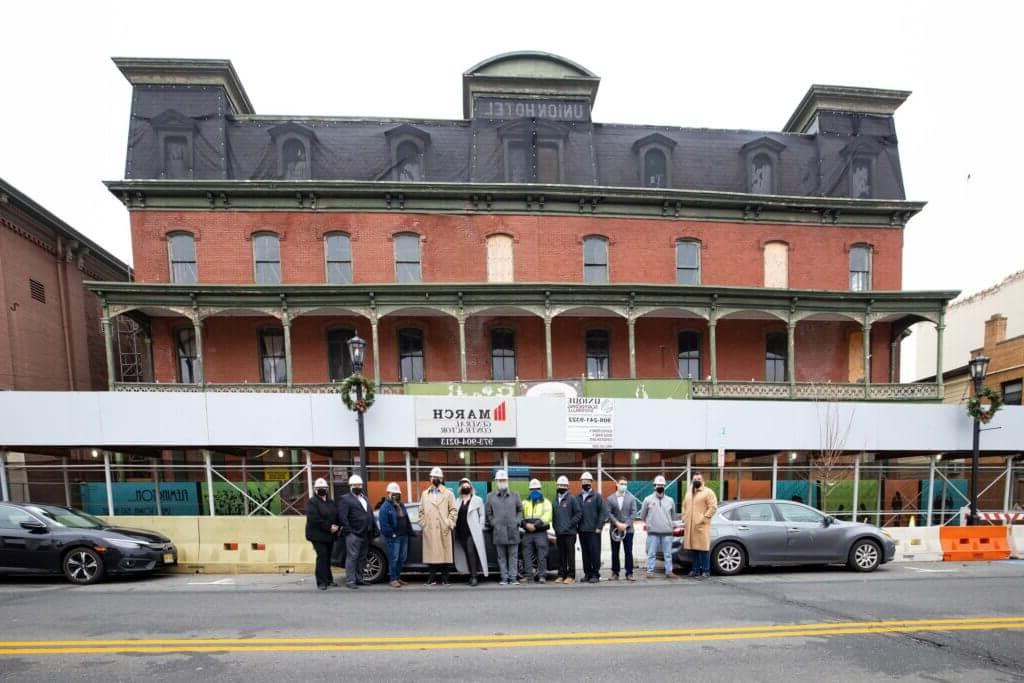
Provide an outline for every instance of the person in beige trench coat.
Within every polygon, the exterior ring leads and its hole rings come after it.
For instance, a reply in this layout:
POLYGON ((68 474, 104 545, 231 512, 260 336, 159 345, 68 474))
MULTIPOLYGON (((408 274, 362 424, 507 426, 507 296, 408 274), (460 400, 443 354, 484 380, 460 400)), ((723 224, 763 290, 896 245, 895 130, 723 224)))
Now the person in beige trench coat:
POLYGON ((682 510, 685 527, 684 548, 692 551, 694 559, 690 577, 710 577, 710 536, 712 519, 718 508, 717 497, 713 491, 703 486, 703 476, 698 473, 693 476, 691 486, 684 497, 682 510))
POLYGON ((422 561, 429 567, 428 586, 437 584, 437 574, 441 573, 441 584, 447 585, 449 568, 453 560, 453 544, 452 531, 456 525, 458 510, 453 493, 443 485, 443 474, 440 468, 434 467, 431 472, 431 486, 421 494, 419 522, 422 539, 422 561))

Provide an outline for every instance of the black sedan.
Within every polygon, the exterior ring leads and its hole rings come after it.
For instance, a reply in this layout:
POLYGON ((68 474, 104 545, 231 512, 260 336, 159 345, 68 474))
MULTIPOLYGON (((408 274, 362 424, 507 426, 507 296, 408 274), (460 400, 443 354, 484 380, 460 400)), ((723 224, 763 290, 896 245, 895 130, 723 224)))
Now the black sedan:
POLYGON ((107 575, 144 574, 175 565, 177 561, 177 549, 168 538, 155 532, 117 527, 85 513, 68 507, 37 504, 0 503, 0 574, 37 575, 62 574, 73 583, 83 585, 95 583, 107 575))
MULTIPOLYGON (((869 572, 892 560, 895 554, 895 542, 879 527, 862 523, 842 521, 801 503, 781 500, 751 500, 731 502, 721 505, 712 521, 711 536, 711 570, 720 575, 734 575, 751 566, 821 565, 844 564, 854 571, 869 572)), ((691 552, 680 548, 673 557, 679 565, 692 565, 691 552)))
MULTIPOLYGON (((403 573, 422 573, 428 571, 428 567, 422 561, 422 540, 419 522, 419 504, 406 504, 414 534, 410 537, 406 564, 403 568, 403 573)), ((362 579, 369 584, 384 581, 388 575, 387 547, 383 537, 377 537, 370 545, 367 555, 367 560, 362 579)), ((499 570, 491 532, 486 530, 484 534, 489 574, 497 574, 499 570)), ((549 542, 547 560, 548 573, 557 572, 559 555, 554 536, 549 532, 548 538, 549 542)), ((331 564, 341 567, 345 567, 345 543, 336 542, 331 564)), ((523 577, 523 555, 520 547, 519 560, 519 575, 523 577)))

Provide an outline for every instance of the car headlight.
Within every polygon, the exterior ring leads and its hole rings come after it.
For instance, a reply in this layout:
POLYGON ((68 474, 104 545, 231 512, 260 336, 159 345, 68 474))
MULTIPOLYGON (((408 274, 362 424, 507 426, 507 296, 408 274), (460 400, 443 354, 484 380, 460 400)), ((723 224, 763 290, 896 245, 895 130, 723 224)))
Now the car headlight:
POLYGON ((142 544, 124 539, 110 538, 103 538, 104 542, 111 546, 124 549, 137 549, 141 547, 142 544))

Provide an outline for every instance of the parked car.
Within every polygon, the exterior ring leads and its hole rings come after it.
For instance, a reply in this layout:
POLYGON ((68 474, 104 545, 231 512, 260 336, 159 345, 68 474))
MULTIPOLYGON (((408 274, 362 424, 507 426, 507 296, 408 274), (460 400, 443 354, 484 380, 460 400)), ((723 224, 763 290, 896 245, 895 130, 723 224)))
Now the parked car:
MULTIPOLYGON (((711 537, 711 565, 714 573, 727 576, 737 574, 750 566, 768 566, 845 564, 853 571, 872 572, 895 556, 895 542, 879 527, 863 523, 842 521, 801 503, 782 500, 750 500, 725 503, 720 506, 712 522, 711 537)), ((692 565, 691 552, 680 548, 673 557, 679 565, 692 565)))
POLYGON ((73 508, 52 505, 0 503, 0 574, 62 574, 73 583, 83 585, 95 583, 108 575, 151 573, 177 563, 177 549, 170 539, 156 532, 118 527, 73 508))
MULTIPOLYGON (((422 573, 428 571, 428 567, 422 561, 422 541, 419 523, 419 503, 406 504, 413 532, 409 540, 407 560, 403 568, 403 573, 422 573)), ((366 566, 363 573, 363 580, 370 584, 384 581, 388 575, 388 566, 386 542, 381 536, 372 541, 368 550, 366 566)), ((497 574, 499 570, 491 532, 486 529, 484 533, 488 566, 488 571, 492 574, 497 574)), ((547 558, 548 574, 557 573, 559 555, 554 535, 548 531, 549 548, 547 558)), ((345 543, 335 543, 332 564, 341 567, 345 567, 345 543)), ((519 575, 523 575, 523 557, 520 551, 519 560, 520 568, 519 575)))

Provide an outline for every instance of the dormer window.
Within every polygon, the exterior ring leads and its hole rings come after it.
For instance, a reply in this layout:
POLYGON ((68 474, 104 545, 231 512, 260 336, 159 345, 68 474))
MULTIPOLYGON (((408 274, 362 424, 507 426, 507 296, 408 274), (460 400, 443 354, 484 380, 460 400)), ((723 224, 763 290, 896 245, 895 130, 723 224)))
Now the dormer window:
POLYGON ((639 161, 641 186, 652 188, 666 188, 671 186, 671 162, 673 150, 677 143, 663 134, 654 133, 636 141, 633 145, 633 149, 639 161))
POLYGON ((746 169, 747 185, 748 192, 752 194, 781 194, 779 178, 780 174, 780 156, 786 145, 766 136, 764 136, 742 146, 741 151, 746 169))
POLYGON ((873 159, 865 156, 858 156, 853 159, 851 167, 850 181, 851 195, 854 198, 871 198, 873 195, 873 159))
POLYGON ((174 110, 168 110, 150 120, 156 134, 161 155, 161 166, 160 177, 164 179, 190 179, 194 177, 193 166, 193 135, 196 121, 174 110))
POLYGON ((287 180, 309 180, 312 176, 312 158, 311 151, 316 138, 313 130, 291 122, 273 127, 268 130, 276 147, 278 162, 278 177, 287 180))
POLYGON ((520 119, 499 127, 498 131, 503 143, 506 181, 514 183, 532 183, 555 184, 562 182, 562 159, 565 140, 568 134, 568 127, 563 124, 546 120, 528 119, 520 119))
POLYGON ((427 149, 430 142, 430 134, 406 123, 395 128, 388 130, 385 134, 390 150, 391 161, 389 173, 383 175, 399 182, 413 182, 425 180, 426 175, 425 162, 427 149))

